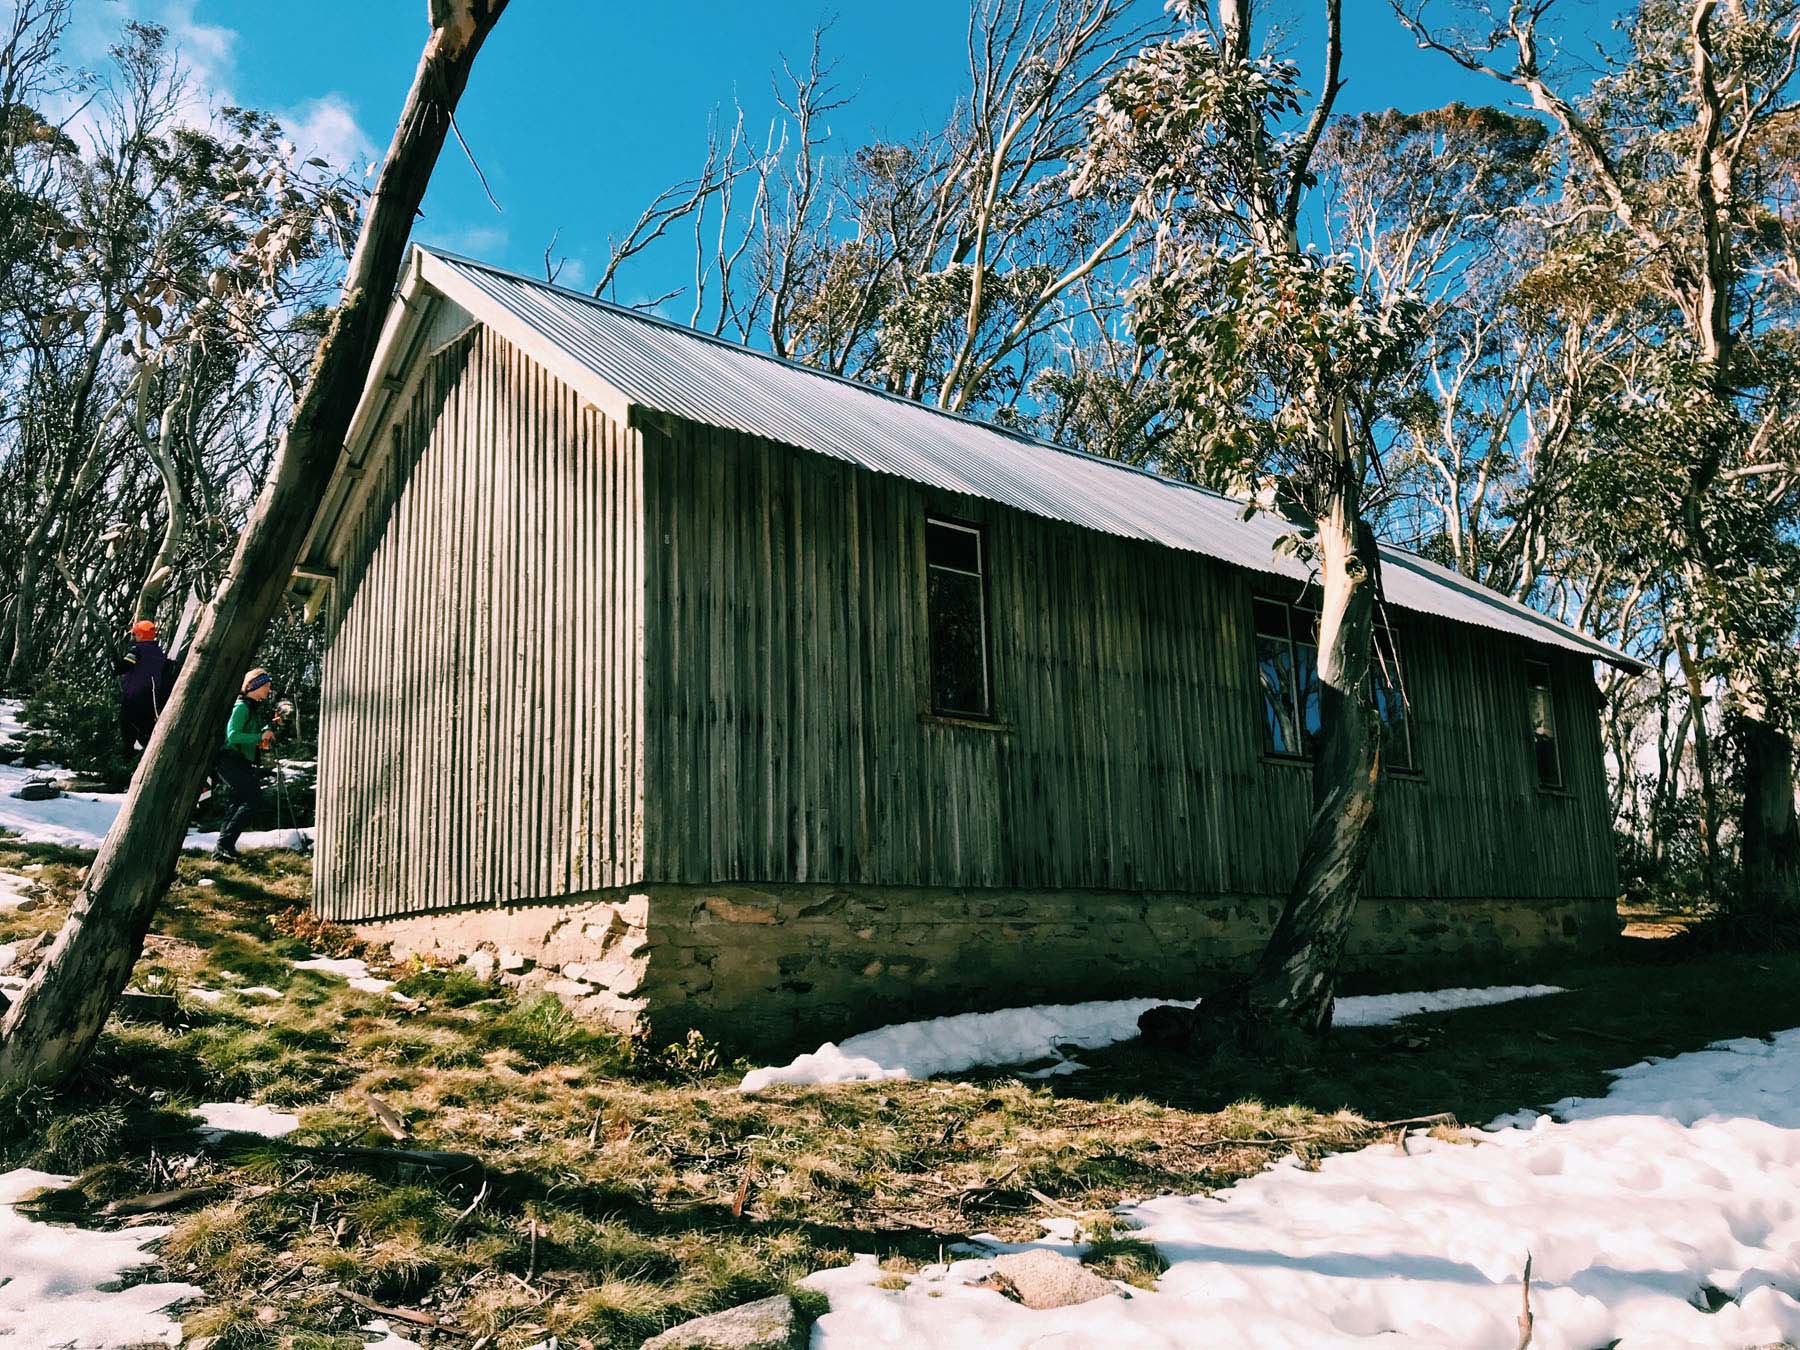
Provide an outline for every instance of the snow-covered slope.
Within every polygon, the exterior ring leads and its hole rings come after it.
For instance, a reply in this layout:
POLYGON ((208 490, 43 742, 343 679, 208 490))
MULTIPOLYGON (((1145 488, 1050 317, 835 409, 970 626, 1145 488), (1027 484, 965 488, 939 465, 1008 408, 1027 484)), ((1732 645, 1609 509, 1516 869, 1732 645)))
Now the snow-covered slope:
POLYGON ((1456 1142, 1413 1136, 1404 1152, 1389 1143, 1327 1158, 1314 1173, 1291 1161, 1214 1196, 1158 1196, 1121 1213, 1172 1264, 1156 1289, 1051 1312, 1033 1312, 965 1283, 987 1273, 982 1259, 931 1268, 899 1293, 874 1287, 883 1272, 867 1262, 809 1277, 833 1302, 815 1331, 814 1350, 862 1350, 883 1346, 1170 1350, 1179 1348, 1515 1350, 1526 1255, 1532 1257, 1533 1350, 1738 1348, 1800 1341, 1800 1029, 1623 1069, 1605 1098, 1564 1100, 1545 1114, 1520 1112, 1456 1142))

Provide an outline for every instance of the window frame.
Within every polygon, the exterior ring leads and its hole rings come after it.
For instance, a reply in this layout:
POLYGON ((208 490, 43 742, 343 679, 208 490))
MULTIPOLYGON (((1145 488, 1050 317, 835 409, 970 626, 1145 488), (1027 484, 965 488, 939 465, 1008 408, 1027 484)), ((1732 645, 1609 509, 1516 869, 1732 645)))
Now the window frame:
POLYGON ((1301 684, 1297 642, 1294 636, 1295 612, 1313 614, 1316 623, 1316 609, 1309 609, 1303 601, 1293 602, 1258 592, 1251 592, 1251 622, 1253 685, 1257 725, 1262 757, 1268 762, 1293 765, 1310 764, 1315 756, 1306 748, 1305 709, 1300 692, 1301 684), (1264 638, 1284 643, 1292 687, 1284 712, 1301 748, 1289 751, 1270 747, 1267 705, 1268 693, 1263 681, 1260 645, 1264 638), (1264 633, 1256 611, 1260 605, 1271 605, 1283 610, 1285 634, 1264 633))
MULTIPOLYGON (((1262 757, 1268 764, 1309 765, 1317 758, 1313 749, 1280 750, 1269 747, 1266 698, 1259 644, 1263 638, 1285 642, 1289 669, 1294 678, 1288 711, 1296 737, 1305 748, 1307 739, 1299 653, 1302 646, 1312 646, 1316 663, 1318 608, 1313 599, 1315 591, 1311 585, 1299 600, 1289 600, 1252 589, 1250 626, 1253 670, 1253 693, 1262 757), (1273 605, 1284 610, 1286 636, 1265 633, 1256 613, 1259 605, 1273 605), (1296 635, 1296 616, 1306 616, 1312 623, 1310 643, 1296 635)), ((1406 716, 1403 720, 1409 762, 1398 766, 1383 754, 1380 773, 1405 778, 1424 778, 1413 721, 1416 706, 1401 678, 1392 682, 1405 702, 1406 716)), ((1380 643, 1386 642, 1396 673, 1402 670, 1397 629, 1377 616, 1373 629, 1370 673, 1372 699, 1381 667, 1380 643)))
POLYGON ((1556 709, 1556 670, 1549 659, 1528 655, 1523 658, 1520 669, 1525 683, 1524 707, 1526 722, 1527 743, 1530 749, 1532 773, 1537 790, 1542 793, 1569 795, 1567 768, 1562 751, 1562 737, 1556 709), (1549 730, 1548 742, 1555 767, 1555 781, 1546 781, 1543 774, 1543 762, 1532 697, 1539 693, 1543 695, 1549 730), (1543 671, 1543 684, 1533 684, 1533 669, 1543 671))
MULTIPOLYGON (((1391 658, 1395 678, 1390 682, 1402 701, 1404 716, 1401 721, 1407 750, 1407 762, 1403 765, 1394 763, 1385 752, 1382 757, 1382 773, 1403 777, 1423 777, 1415 732, 1416 706, 1405 678, 1404 664, 1399 651, 1400 636, 1396 628, 1378 617, 1372 632, 1371 682, 1379 679, 1383 661, 1382 646, 1384 642, 1391 658)), ((1384 752, 1389 742, 1392 724, 1383 720, 1383 738, 1384 752)), ((1379 703, 1376 707, 1379 718, 1379 703)))
POLYGON ((999 725, 995 686, 989 599, 990 556, 986 543, 986 532, 982 523, 926 512, 920 538, 924 565, 926 625, 926 707, 931 718, 942 721, 990 726, 999 725), (930 594, 931 574, 934 569, 976 579, 980 630, 979 650, 981 663, 982 712, 939 706, 935 675, 936 653, 930 594), (930 533, 933 527, 952 529, 974 537, 976 571, 931 561, 930 533))

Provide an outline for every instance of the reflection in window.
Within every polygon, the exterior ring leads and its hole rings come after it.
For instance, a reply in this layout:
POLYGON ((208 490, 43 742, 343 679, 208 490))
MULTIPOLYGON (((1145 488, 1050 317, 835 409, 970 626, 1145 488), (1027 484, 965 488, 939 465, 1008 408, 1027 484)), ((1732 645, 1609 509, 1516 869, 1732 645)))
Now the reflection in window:
POLYGON ((939 714, 985 718, 992 713, 986 630, 983 537, 977 528, 947 522, 926 520, 926 550, 929 622, 930 626, 932 708, 939 714))
POLYGON ((1414 756, 1410 705, 1393 633, 1384 627, 1377 627, 1375 632, 1372 692, 1384 733, 1382 752, 1384 767, 1409 772, 1417 767, 1414 756))
POLYGON ((1554 716, 1551 672, 1548 663, 1529 659, 1525 664, 1528 709, 1531 725, 1538 781, 1541 787, 1560 788, 1564 785, 1554 716))
POLYGON ((1269 599, 1254 600, 1257 655, 1262 696, 1265 750, 1272 755, 1310 757, 1321 724, 1317 678, 1316 617, 1312 612, 1269 599))
MULTIPOLYGON (((1309 607, 1256 597, 1253 602, 1265 752, 1276 756, 1313 757, 1321 727, 1320 689, 1317 670, 1317 613, 1309 607)), ((1384 728, 1383 765, 1407 772, 1416 768, 1409 702, 1394 636, 1386 627, 1377 627, 1370 691, 1384 728)))

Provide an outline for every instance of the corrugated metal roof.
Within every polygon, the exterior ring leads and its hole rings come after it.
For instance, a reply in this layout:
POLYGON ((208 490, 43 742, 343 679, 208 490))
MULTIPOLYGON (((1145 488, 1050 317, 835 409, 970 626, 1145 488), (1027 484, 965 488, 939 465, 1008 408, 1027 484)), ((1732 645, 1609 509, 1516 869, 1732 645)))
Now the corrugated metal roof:
MULTIPOLYGON (((995 501, 1042 517, 1203 554, 1236 566, 1301 582, 1306 566, 1272 549, 1287 525, 1265 512, 1244 520, 1243 502, 1139 469, 923 405, 648 315, 433 249, 431 283, 484 319, 500 311, 539 335, 632 404, 700 423, 762 436, 936 488, 995 501)), ((1388 601, 1394 607, 1502 631, 1629 666, 1638 664, 1613 648, 1432 562, 1395 548, 1383 547, 1384 581, 1388 601)))

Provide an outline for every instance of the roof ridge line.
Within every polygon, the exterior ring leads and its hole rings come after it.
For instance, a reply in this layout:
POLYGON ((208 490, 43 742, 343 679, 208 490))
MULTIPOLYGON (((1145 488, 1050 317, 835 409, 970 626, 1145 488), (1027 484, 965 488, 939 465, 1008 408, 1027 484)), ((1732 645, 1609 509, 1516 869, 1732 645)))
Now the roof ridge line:
POLYGON ((1113 469, 1134 473, 1226 502, 1248 505, 1249 501, 1214 488, 1038 436, 976 416, 917 401, 835 371, 826 370, 672 320, 555 283, 542 281, 516 271, 428 245, 413 245, 444 261, 474 268, 650 324, 742 354, 746 354, 808 376, 828 380, 900 405, 980 428, 1032 446, 1076 457, 1113 469))
MULTIPOLYGON (((839 373, 823 370, 686 324, 445 249, 415 242, 410 246, 451 265, 465 267, 661 329, 686 339, 702 341, 729 353, 750 356, 782 368, 880 398, 903 409, 921 411, 1009 439, 1019 445, 1040 448, 1112 470, 1136 474, 1159 484, 1186 490, 1234 507, 1254 507, 1249 499, 1053 441, 967 414, 926 404, 839 373)), ((1416 565, 1437 584, 1452 589, 1473 589, 1487 601, 1548 630, 1580 641, 1594 657, 1610 660, 1620 657, 1641 665, 1617 647, 1400 544, 1377 539, 1380 553, 1416 565)))

